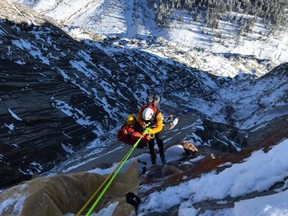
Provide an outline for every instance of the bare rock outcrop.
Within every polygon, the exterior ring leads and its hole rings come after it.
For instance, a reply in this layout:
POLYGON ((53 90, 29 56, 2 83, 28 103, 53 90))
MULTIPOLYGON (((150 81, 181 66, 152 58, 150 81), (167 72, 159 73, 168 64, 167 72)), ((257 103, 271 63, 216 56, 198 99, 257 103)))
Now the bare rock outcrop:
MULTIPOLYGON (((102 175, 91 173, 73 173, 71 174, 64 174, 52 176, 41 177, 37 177, 10 188, 1 193, 0 199, 0 203, 8 202, 4 209, 0 209, 0 213, 2 216, 19 215, 27 216, 36 215, 48 215, 61 216, 70 213, 77 214, 91 197, 93 198, 87 208, 81 213, 85 215, 100 193, 106 185, 102 186, 108 175, 102 175), (94 196, 94 194, 101 185, 102 190, 94 196)), ((137 163, 132 163, 124 173, 120 173, 115 179, 94 210, 97 212, 111 204, 115 203, 114 215, 131 215, 135 214, 134 207, 126 202, 125 194, 129 192, 137 193, 137 188, 139 183, 137 171, 137 163)))

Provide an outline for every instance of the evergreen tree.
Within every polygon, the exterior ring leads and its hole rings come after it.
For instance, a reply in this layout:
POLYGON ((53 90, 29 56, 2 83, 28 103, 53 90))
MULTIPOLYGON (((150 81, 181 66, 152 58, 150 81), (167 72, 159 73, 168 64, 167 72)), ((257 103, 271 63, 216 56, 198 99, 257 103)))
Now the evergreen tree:
POLYGON ((161 25, 168 23, 171 16, 176 9, 183 9, 188 11, 194 21, 202 20, 209 26, 214 29, 218 29, 219 21, 228 17, 228 21, 239 24, 239 31, 241 34, 245 32, 250 32, 255 24, 258 17, 263 19, 264 24, 267 26, 267 29, 275 30, 281 28, 287 27, 288 9, 288 0, 159 0, 154 2, 154 6, 156 22, 161 25), (244 14, 254 17, 251 19, 243 19, 244 14), (237 22, 237 17, 232 13, 240 13, 237 16, 243 16, 237 22))

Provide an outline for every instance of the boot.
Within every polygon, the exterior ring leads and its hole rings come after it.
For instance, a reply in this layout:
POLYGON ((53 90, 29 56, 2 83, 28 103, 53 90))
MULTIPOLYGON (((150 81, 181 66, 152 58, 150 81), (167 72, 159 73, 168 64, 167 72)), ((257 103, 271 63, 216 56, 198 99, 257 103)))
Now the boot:
POLYGON ((165 155, 160 155, 161 161, 163 165, 166 165, 166 160, 165 155))
POLYGON ((151 161, 152 165, 155 165, 156 163, 156 155, 151 155, 151 161))

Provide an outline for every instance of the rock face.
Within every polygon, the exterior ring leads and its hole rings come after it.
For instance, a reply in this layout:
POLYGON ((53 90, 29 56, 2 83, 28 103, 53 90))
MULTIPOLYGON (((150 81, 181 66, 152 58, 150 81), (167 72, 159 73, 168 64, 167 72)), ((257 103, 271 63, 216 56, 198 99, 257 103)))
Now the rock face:
MULTIPOLYGON (((132 54, 120 55, 110 57, 94 46, 89 45, 89 40, 80 42, 73 39, 59 28, 51 19, 46 18, 23 6, 2 1, 0 1, 0 49, 1 53, 0 66, 0 153, 0 173, 2 177, 0 181, 0 187, 12 184, 31 177, 34 172, 40 173, 48 170, 72 153, 99 136, 103 135, 105 131, 112 129, 119 124, 117 119, 125 114, 136 111, 142 102, 136 97, 154 85, 154 77, 147 79, 144 88, 139 88, 139 84, 143 83, 143 78, 148 77, 148 72, 155 69, 147 67, 147 74, 140 76, 143 71, 142 63, 132 65, 133 60, 126 57, 132 54), (132 75, 139 76, 136 80, 132 75), (128 89, 126 83, 130 84, 128 89), (123 68, 119 67, 120 62, 123 68)), ((177 67, 159 60, 163 67, 170 71, 176 70, 177 67)), ((186 79, 185 84, 190 86, 192 82, 202 75, 193 75, 186 79)), ((199 94, 206 93, 198 86, 203 84, 199 79, 194 86, 198 88, 199 94)), ((185 69, 179 76, 190 74, 190 69, 185 69)), ((143 57, 136 53, 132 53, 140 61, 143 57)), ((174 84, 168 84, 166 89, 174 89, 174 84)), ((171 82, 174 75, 166 75, 171 82)), ((144 55, 144 62, 151 57, 144 55)), ((163 91, 160 87, 157 91, 163 91)), ((159 72, 155 76, 160 76, 159 72)), ((160 78, 161 82, 166 82, 160 78)))
MULTIPOLYGON (((47 32, 54 32, 55 41, 57 37, 62 37, 63 41, 58 44, 65 44, 65 46, 77 47, 77 43, 66 36, 58 29, 52 25, 46 22, 41 26, 29 25, 21 21, 22 16, 18 13, 24 13, 28 10, 17 11, 15 7, 1 0, 1 15, 7 17, 0 20, 1 33, 0 36, 0 48, 1 52, 0 67, 0 138, 1 142, 0 147, 0 173, 1 175, 0 186, 3 186, 16 183, 21 180, 29 178, 35 172, 42 172, 54 166, 55 164, 64 159, 69 151, 73 151, 97 137, 92 129, 78 123, 58 108, 55 99, 61 100, 69 104, 78 104, 88 109, 101 112, 101 108, 99 109, 87 95, 70 83, 64 81, 64 78, 53 69, 53 64, 46 61, 44 55, 52 55, 46 46, 49 44, 43 44, 42 48, 39 48, 40 53, 33 55, 33 51, 29 52, 26 48, 28 46, 37 48, 47 32), (16 17, 20 19, 13 21, 9 20, 11 13, 16 13, 16 17), (35 31, 42 34, 43 38, 36 38, 35 31), (37 56, 44 58, 43 61, 38 61, 37 56)), ((64 59, 59 59, 60 62, 65 63, 64 59)))
MULTIPOLYGON (((10 200, 4 208, 0 209, 1 216, 20 215, 26 216, 35 215, 58 215, 75 214, 79 212, 89 199, 93 196, 87 208, 84 208, 81 215, 86 214, 99 195, 100 194, 93 195, 106 179, 108 177, 92 173, 75 173, 71 174, 64 174, 47 177, 36 177, 31 180, 10 188, 1 193, 0 202, 2 205, 5 201, 10 200)), ((137 193, 137 188, 139 181, 137 171, 137 163, 132 163, 126 172, 119 174, 113 184, 105 194, 95 209, 96 212, 108 205, 115 205, 114 214, 112 215, 134 215, 135 213, 134 207, 126 202, 125 195, 129 192, 137 193)))
POLYGON ((0 151, 2 156, 1 163, 5 166, 9 165, 11 171, 1 169, 2 174, 1 184, 8 184, 13 175, 18 176, 20 173, 29 174, 49 169, 64 158, 67 153, 65 150, 65 146, 72 151, 83 144, 96 138, 96 134, 90 129, 79 125, 74 119, 69 117, 54 106, 53 96, 64 94, 68 101, 73 101, 73 98, 78 97, 83 98, 82 102, 90 100, 77 89, 61 80, 62 77, 49 75, 49 71, 42 71, 42 77, 31 68, 26 67, 24 68, 12 62, 1 62, 0 70, 13 73, 3 80, 1 75, 1 82, 0 86, 1 90, 1 106, 0 110, 1 120, 0 136, 1 140, 0 151), (22 72, 27 69, 27 73, 22 72))
POLYGON ((247 145, 247 140, 248 132, 244 130, 241 130, 230 125, 216 122, 214 122, 206 118, 205 117, 202 121, 203 128, 200 130, 196 130, 195 133, 196 134, 202 139, 203 143, 208 143, 214 148, 220 150, 224 152, 235 152, 239 151, 242 147, 246 147, 247 145))

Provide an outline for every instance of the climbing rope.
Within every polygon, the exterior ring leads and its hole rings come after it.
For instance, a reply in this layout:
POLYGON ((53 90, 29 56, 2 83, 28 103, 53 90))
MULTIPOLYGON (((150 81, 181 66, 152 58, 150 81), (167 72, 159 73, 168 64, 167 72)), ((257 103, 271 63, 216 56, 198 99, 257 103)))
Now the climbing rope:
POLYGON ((136 142, 133 146, 126 154, 122 159, 117 165, 114 169, 100 186, 93 194, 85 204, 79 211, 76 215, 76 216, 80 216, 81 214, 87 207, 91 202, 104 186, 106 184, 105 188, 102 191, 93 204, 89 210, 85 215, 86 216, 90 216, 90 215, 93 211, 110 186, 116 177, 119 172, 122 168, 132 153, 138 145, 144 135, 150 132, 148 127, 145 127, 147 128, 143 131, 142 135, 136 142))
POLYGON ((122 159, 117 165, 114 169, 107 177, 105 180, 93 194, 84 205, 78 212, 76 215, 76 216, 80 216, 81 214, 87 207, 99 192, 108 181, 111 177, 115 171, 121 164, 121 163, 129 153, 132 150, 130 149, 129 151, 122 159))

